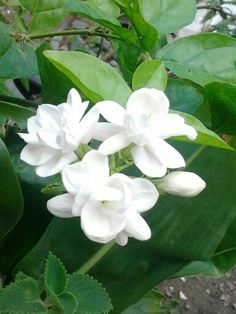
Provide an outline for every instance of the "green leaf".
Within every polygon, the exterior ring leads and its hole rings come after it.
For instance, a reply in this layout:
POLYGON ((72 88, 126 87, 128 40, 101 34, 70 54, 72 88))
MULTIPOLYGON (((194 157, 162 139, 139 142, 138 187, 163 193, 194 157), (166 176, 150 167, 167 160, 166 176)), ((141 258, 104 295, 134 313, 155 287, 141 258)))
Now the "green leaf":
POLYGON ((70 13, 75 13, 87 18, 113 31, 114 33, 119 35, 122 39, 132 43, 136 43, 137 37, 135 33, 128 30, 122 27, 116 18, 110 14, 105 11, 104 11, 98 6, 91 2, 86 2, 78 0, 70 0, 66 3, 65 10, 70 13))
POLYGON ((37 61, 34 50, 28 44, 24 43, 20 45, 16 43, 12 37, 10 36, 8 28, 6 24, 0 22, 0 78, 8 79, 9 78, 16 78, 27 77, 35 75, 38 73, 37 65, 37 61))
POLYGON ((193 126, 196 130, 198 134, 197 138, 193 141, 184 136, 173 137, 172 139, 174 139, 180 141, 192 142, 193 143, 203 145, 215 147, 232 150, 235 150, 230 146, 214 132, 208 129, 195 117, 185 113, 176 111, 172 111, 173 113, 177 113, 178 114, 184 118, 186 124, 193 126))
POLYGON ((156 28, 160 34, 164 34, 177 31, 186 25, 190 24, 193 20, 195 16, 196 12, 196 0, 164 0, 166 1, 160 0, 138 0, 141 11, 146 21, 156 28))
POLYGON ((7 149, 5 145, 0 138, 0 174, 1 172, 0 181, 0 201, 1 199, 0 206, 0 240, 2 240, 13 228, 20 218, 22 214, 23 206, 23 200, 20 185, 12 163, 11 158, 7 149))
POLYGON ((131 87, 132 83, 132 79, 133 73, 141 61, 140 56, 143 51, 143 50, 140 46, 121 41, 118 41, 112 40, 112 45, 116 55, 122 75, 126 81, 131 87))
POLYGON ((236 105, 235 101, 236 97, 236 86, 223 83, 216 82, 207 85, 205 87, 208 95, 208 99, 210 104, 212 117, 212 125, 213 129, 217 130, 217 132, 225 133, 229 135, 236 135, 236 105))
POLYGON ((61 261, 54 255, 50 252, 48 256, 48 258, 46 264, 44 276, 46 289, 50 292, 51 291, 57 295, 61 295, 65 291, 67 284, 67 277, 65 268, 61 261))
POLYGON ((138 0, 133 0, 135 1, 125 1, 124 0, 125 4, 123 4, 119 1, 115 1, 120 4, 122 9, 128 18, 131 22, 138 36, 139 41, 144 50, 149 51, 151 51, 157 44, 158 37, 158 33, 156 29, 146 21, 140 11, 138 0))
POLYGON ((82 52, 67 52, 45 51, 44 54, 57 68, 71 80, 82 93, 94 103, 104 99, 108 99, 116 101, 124 105, 131 93, 131 91, 125 81, 121 77, 117 71, 109 65, 99 59, 82 52))
POLYGON ((118 18, 120 14, 120 9, 118 5, 112 0, 89 0, 86 2, 89 2, 95 5, 102 11, 106 13, 106 14, 111 16, 115 18, 118 18))
POLYGON ((82 314, 91 314, 108 313, 112 309, 112 305, 109 297, 105 289, 96 280, 91 277, 87 275, 83 275, 75 273, 69 276, 68 285, 68 291, 72 293, 76 298, 78 302, 78 312, 82 314))
POLYGON ((51 305, 52 303, 52 305, 49 311, 50 314, 75 314, 78 304, 76 298, 69 292, 65 292, 59 296, 56 296, 56 295, 52 293, 48 296, 48 300, 51 305))
POLYGON ((7 102, 1 102, 0 100, 0 127, 2 127, 6 124, 8 125, 12 125, 16 124, 20 129, 25 129, 27 125, 27 119, 32 116, 35 115, 35 111, 31 109, 27 108, 21 107, 15 104, 7 102))
POLYGON ((27 278, 16 282, 11 284, 1 291, 0 296, 0 312, 15 313, 23 314, 34 313, 47 313, 46 309, 43 304, 40 298, 39 291, 37 286, 37 282, 32 278, 31 279, 27 278))
POLYGON ((167 75, 164 64, 160 61, 156 60, 152 60, 150 61, 146 61, 140 64, 138 68, 136 70, 133 75, 132 86, 134 90, 138 89, 143 87, 154 88, 161 90, 164 90, 166 86, 167 82, 167 75))
POLYGON ((203 95, 193 86, 188 83, 181 80, 172 79, 168 79, 167 87, 166 88, 165 93, 167 96, 170 102, 170 107, 171 109, 181 111, 190 114, 194 114, 203 102, 204 100, 203 95))
POLYGON ((236 40, 231 37, 215 33, 206 33, 204 34, 194 35, 180 39, 169 44, 161 49, 157 54, 157 59, 161 60, 165 63, 166 67, 178 76, 184 78, 191 80, 196 83, 203 86, 212 82, 221 81, 231 83, 236 83, 236 73, 235 69, 236 55, 236 40))
POLYGON ((165 314, 169 313, 172 313, 174 309, 178 306, 178 302, 174 300, 171 300, 167 297, 155 290, 152 290, 146 294, 142 299, 122 312, 122 314, 140 314, 161 313, 165 314))
POLYGON ((60 23, 64 20, 65 16, 64 5, 65 7, 66 0, 49 0, 51 1, 43 0, 19 0, 20 4, 27 10, 31 13, 31 18, 29 22, 28 29, 29 33, 37 33, 45 31, 49 31, 53 29, 60 23))

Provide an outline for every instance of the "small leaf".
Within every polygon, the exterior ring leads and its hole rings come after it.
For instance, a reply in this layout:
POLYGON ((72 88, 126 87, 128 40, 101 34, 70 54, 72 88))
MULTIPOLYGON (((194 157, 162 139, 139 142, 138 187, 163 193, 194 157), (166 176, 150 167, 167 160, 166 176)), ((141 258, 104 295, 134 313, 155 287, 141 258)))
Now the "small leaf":
POLYGON ((57 296, 53 293, 50 293, 49 297, 48 295, 48 302, 50 303, 51 307, 49 311, 50 314, 72 314, 76 313, 76 311, 78 304, 76 298, 69 292, 65 292, 59 296, 57 296))
POLYGON ((61 175, 59 174, 57 175, 55 175, 49 182, 41 191, 43 193, 49 195, 59 195, 65 193, 66 193, 66 191, 64 187, 62 182, 61 175))
POLYGON ((108 312, 112 309, 112 305, 109 297, 105 289, 96 280, 91 277, 87 275, 83 275, 75 273, 69 276, 68 285, 68 291, 72 293, 76 298, 78 302, 78 312, 82 314, 97 314, 101 313, 108 312))
POLYGON ((23 314, 36 313, 46 313, 46 309, 40 299, 39 291, 37 286, 37 282, 32 278, 26 278, 11 284, 1 291, 0 296, 0 313, 4 312, 13 313, 23 314))
POLYGON ((210 146, 227 149, 231 150, 235 150, 230 146, 215 133, 212 131, 206 128, 198 119, 191 115, 176 111, 172 111, 173 113, 177 113, 178 114, 184 118, 186 124, 193 126, 196 130, 198 134, 197 138, 194 140, 189 140, 187 137, 183 136, 174 137, 171 139, 174 139, 180 141, 188 142, 203 145, 210 146))
POLYGON ((55 295, 59 296, 60 295, 65 291, 67 284, 67 277, 65 268, 61 261, 54 255, 51 253, 49 253, 48 258, 46 263, 45 272, 44 277, 45 275, 45 284, 46 288, 49 292, 51 291, 56 294, 55 295))
POLYGON ((167 82, 167 75, 164 64, 160 61, 156 60, 149 60, 151 61, 146 61, 140 64, 138 68, 136 70, 133 75, 132 86, 134 90, 138 89, 143 87, 154 88, 161 90, 164 90, 166 86, 167 82))

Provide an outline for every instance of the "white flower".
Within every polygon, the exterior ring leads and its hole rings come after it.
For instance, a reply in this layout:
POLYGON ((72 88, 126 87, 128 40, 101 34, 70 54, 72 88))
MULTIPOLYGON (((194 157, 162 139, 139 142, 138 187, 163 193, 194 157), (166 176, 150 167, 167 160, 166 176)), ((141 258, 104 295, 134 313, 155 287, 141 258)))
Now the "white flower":
POLYGON ((77 158, 74 152, 79 144, 85 144, 90 141, 96 126, 98 119, 98 113, 95 109, 91 109, 85 116, 84 114, 89 102, 82 102, 80 95, 75 89, 71 89, 67 98, 67 102, 56 106, 49 104, 43 104, 38 107, 36 115, 28 119, 27 128, 29 133, 19 133, 19 135, 24 141, 28 143, 21 152, 21 159, 32 166, 36 166, 36 173, 43 178, 60 172, 64 167, 77 159, 77 158))
POLYGON ((180 196, 187 197, 192 197, 197 195, 206 187, 206 183, 197 175, 195 173, 189 172, 179 171, 175 171, 170 173, 163 178, 162 177, 161 182, 158 186, 158 189, 167 193, 180 196))
POLYGON ((150 181, 141 178, 131 179, 123 174, 115 174, 109 177, 109 172, 108 157, 96 151, 90 151, 84 157, 82 161, 68 166, 62 171, 62 175, 63 183, 68 193, 57 196, 48 201, 47 206, 48 210, 53 214, 61 218, 81 216, 81 227, 88 238, 99 243, 105 243, 115 239, 119 244, 124 245, 128 242, 128 237, 133 237, 139 240, 146 240, 150 238, 151 234, 150 228, 142 217, 140 213, 148 210, 154 206, 158 198, 158 193, 155 187, 150 181))
POLYGON ((104 142, 99 146, 99 151, 104 154, 112 154, 126 147, 131 144, 133 144, 131 152, 135 165, 146 175, 152 177, 160 177, 164 176, 168 168, 173 169, 185 166, 185 161, 180 153, 165 141, 168 137, 185 135, 190 139, 194 139, 198 136, 195 129, 185 123, 184 119, 177 114, 168 113, 169 109, 169 101, 165 94, 161 91, 154 89, 143 88, 134 92, 128 100, 127 106, 126 110, 117 103, 113 101, 101 101, 95 106, 103 117, 110 123, 104 122, 98 123, 96 132, 93 137, 104 142))

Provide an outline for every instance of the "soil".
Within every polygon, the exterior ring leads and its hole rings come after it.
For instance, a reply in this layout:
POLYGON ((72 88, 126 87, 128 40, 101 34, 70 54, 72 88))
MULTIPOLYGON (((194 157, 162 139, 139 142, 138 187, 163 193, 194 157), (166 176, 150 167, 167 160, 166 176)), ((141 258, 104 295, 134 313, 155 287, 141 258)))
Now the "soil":
POLYGON ((233 270, 221 278, 215 279, 204 277, 183 277, 179 279, 168 280, 160 284, 157 288, 162 293, 171 300, 177 300, 180 304, 171 312, 174 314, 223 314, 236 314, 236 267, 233 270))

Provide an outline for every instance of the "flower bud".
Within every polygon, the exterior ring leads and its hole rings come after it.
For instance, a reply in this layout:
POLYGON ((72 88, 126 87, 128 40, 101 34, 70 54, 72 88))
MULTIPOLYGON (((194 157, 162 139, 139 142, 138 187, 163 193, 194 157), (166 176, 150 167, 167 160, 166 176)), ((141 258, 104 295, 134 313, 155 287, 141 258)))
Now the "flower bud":
POLYGON ((206 183, 197 175, 194 173, 190 172, 178 171, 174 171, 165 176, 161 181, 161 182, 158 186, 158 190, 161 191, 171 194, 186 197, 192 197, 197 195, 206 187, 206 183))

